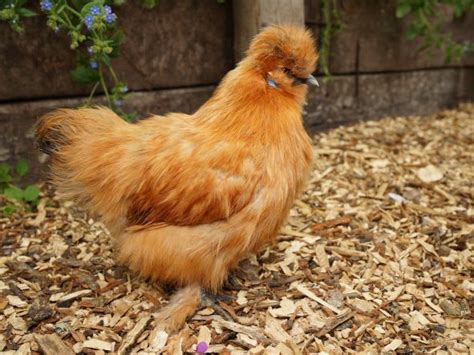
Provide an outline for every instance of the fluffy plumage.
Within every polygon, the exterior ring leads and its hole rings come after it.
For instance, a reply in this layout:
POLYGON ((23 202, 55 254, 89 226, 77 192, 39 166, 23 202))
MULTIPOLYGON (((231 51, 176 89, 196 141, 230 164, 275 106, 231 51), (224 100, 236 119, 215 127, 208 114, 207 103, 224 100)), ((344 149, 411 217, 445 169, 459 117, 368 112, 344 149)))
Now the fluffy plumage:
POLYGON ((307 88, 303 82, 314 70, 317 57, 312 36, 301 27, 268 27, 255 37, 245 59, 226 75, 211 98, 193 115, 173 113, 163 116, 154 116, 134 124, 127 123, 106 108, 61 109, 41 117, 36 132, 39 148, 51 155, 52 179, 66 197, 82 202, 91 212, 101 217, 116 240, 119 260, 141 275, 163 282, 187 287, 176 295, 162 315, 169 328, 177 329, 196 308, 200 287, 216 291, 224 281, 228 273, 240 260, 273 240, 304 183, 309 170, 312 153, 310 141, 303 127, 301 114, 307 88))

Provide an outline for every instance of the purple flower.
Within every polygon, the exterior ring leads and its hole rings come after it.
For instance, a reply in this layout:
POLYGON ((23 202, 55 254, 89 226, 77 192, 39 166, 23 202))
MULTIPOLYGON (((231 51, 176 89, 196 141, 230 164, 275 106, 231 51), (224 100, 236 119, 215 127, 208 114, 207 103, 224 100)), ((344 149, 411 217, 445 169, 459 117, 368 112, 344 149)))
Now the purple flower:
POLYGON ((119 99, 120 100, 115 100, 115 105, 120 107, 121 106, 123 105, 124 101, 119 99))
POLYGON ((202 354, 206 352, 208 348, 208 344, 206 342, 202 341, 203 342, 199 342, 196 347, 196 352, 202 354))
POLYGON ((90 62, 90 66, 92 69, 96 69, 98 68, 98 64, 96 60, 91 60, 90 62))
POLYGON ((54 28, 54 32, 57 33, 61 32, 60 31, 60 27, 58 26, 57 26, 54 28))
POLYGON ((40 2, 41 10, 46 11, 51 11, 53 6, 50 0, 43 0, 41 1, 40 2))
POLYGON ((112 14, 112 10, 110 6, 108 5, 104 5, 104 9, 106 14, 112 14))
POLYGON ((127 85, 126 85, 122 87, 121 91, 124 93, 128 92, 128 90, 129 90, 127 85))
POLYGON ((89 13, 93 16, 99 15, 101 11, 100 7, 97 5, 93 5, 90 9, 89 13))
POLYGON ((87 52, 92 55, 93 54, 93 50, 92 47, 87 47, 87 52))
POLYGON ((110 14, 106 14, 105 19, 106 22, 110 24, 114 22, 116 18, 116 15, 112 13, 110 14))
POLYGON ((84 22, 85 24, 88 29, 91 29, 93 24, 94 18, 93 20, 93 16, 89 15, 87 15, 86 17, 85 15, 84 22))

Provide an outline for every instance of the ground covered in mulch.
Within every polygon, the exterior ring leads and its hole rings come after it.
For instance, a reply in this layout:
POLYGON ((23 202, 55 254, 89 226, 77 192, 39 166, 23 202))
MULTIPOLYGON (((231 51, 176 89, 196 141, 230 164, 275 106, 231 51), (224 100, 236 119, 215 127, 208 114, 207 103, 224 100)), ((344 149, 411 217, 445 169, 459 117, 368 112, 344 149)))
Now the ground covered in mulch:
POLYGON ((397 117, 340 128, 317 135, 314 140, 315 167, 304 195, 296 202, 276 244, 243 262, 234 279, 221 293, 231 297, 220 304, 232 318, 226 320, 209 308, 202 308, 179 334, 169 336, 155 329, 154 314, 170 297, 160 286, 141 280, 116 263, 109 236, 100 223, 89 218, 71 202, 59 203, 47 186, 37 212, 19 214, 0 220, 0 351, 10 354, 46 353, 50 354, 159 353, 179 354, 194 351, 199 342, 208 343, 208 352, 240 354, 280 354, 380 352, 413 353, 469 353, 474 347, 473 289, 474 250, 474 105, 465 105, 454 111, 445 111, 429 117, 397 117))

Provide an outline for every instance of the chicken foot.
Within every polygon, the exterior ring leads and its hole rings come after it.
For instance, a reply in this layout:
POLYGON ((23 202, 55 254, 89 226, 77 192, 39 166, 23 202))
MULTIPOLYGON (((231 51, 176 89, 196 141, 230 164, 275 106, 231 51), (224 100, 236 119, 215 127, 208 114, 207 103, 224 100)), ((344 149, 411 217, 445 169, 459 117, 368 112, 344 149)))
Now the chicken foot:
POLYGON ((202 292, 201 299, 201 307, 203 308, 208 307, 212 308, 215 312, 217 314, 224 318, 225 320, 229 321, 233 321, 233 319, 229 313, 219 305, 219 302, 224 301, 229 301, 233 299, 231 296, 221 296, 208 293, 204 292, 202 292))

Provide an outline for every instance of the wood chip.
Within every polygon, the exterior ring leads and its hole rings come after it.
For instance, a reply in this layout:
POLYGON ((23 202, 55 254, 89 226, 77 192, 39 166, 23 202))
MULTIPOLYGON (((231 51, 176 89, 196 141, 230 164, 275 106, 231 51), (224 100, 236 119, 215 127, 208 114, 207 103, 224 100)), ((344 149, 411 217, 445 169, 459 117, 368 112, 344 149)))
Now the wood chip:
POLYGON ((375 309, 375 305, 372 303, 363 299, 356 299, 352 301, 351 304, 354 308, 360 312, 365 313, 370 313, 375 309))
POLYGON ((254 338, 255 339, 265 344, 271 343, 270 339, 268 339, 265 335, 261 333, 259 329, 257 328, 246 326, 241 325, 237 323, 223 320, 221 319, 217 319, 216 323, 223 327, 238 333, 242 333, 254 338))
POLYGON ((307 332, 316 332, 316 336, 318 337, 322 337, 329 333, 341 324, 352 318, 354 315, 354 313, 349 311, 334 317, 328 319, 325 323, 320 329, 308 328, 307 332))
POLYGON ((275 341, 278 342, 282 342, 284 343, 291 339, 291 336, 285 331, 280 322, 280 321, 270 315, 266 315, 265 329, 264 330, 265 334, 275 341))
POLYGON ((342 311, 328 303, 323 300, 315 295, 314 293, 307 289, 302 285, 298 285, 297 284, 296 289, 304 295, 313 300, 317 302, 328 309, 339 315, 343 313, 343 311, 342 311))
POLYGON ((353 256, 358 257, 365 258, 367 257, 367 253, 358 251, 357 250, 347 249, 349 248, 333 247, 329 246, 325 248, 336 253, 343 256, 349 256, 349 257, 353 256))
POLYGON ((93 291, 89 290, 80 290, 66 295, 60 298, 57 302, 58 307, 67 307, 71 305, 74 301, 80 298, 91 295, 93 291))
POLYGON ((403 343, 402 340, 398 339, 394 339, 387 345, 382 349, 383 352, 387 352, 394 351, 400 347, 403 343))
POLYGON ((74 353, 71 348, 70 348, 62 341, 60 337, 55 334, 41 335, 37 334, 34 336, 41 350, 47 355, 57 355, 59 354, 64 355, 73 355, 74 353))
POLYGON ((318 232, 326 229, 333 228, 340 225, 349 225, 352 220, 352 216, 343 216, 338 218, 319 223, 313 225, 311 228, 313 232, 318 232))
POLYGON ((419 169, 418 169, 416 173, 419 179, 424 182, 427 183, 435 182, 441 180, 443 177, 443 173, 436 167, 430 164, 423 168, 419 169))
POLYGON ((39 201, 37 208, 38 212, 36 216, 33 220, 28 220, 28 222, 27 222, 30 226, 37 227, 41 225, 45 219, 46 217, 46 211, 45 207, 46 205, 47 199, 44 198, 39 201))
POLYGON ((115 343, 113 342, 108 342, 103 340, 97 339, 93 338, 95 339, 89 339, 83 342, 83 347, 92 349, 101 350, 112 352, 114 351, 115 343))
POLYGON ((324 247, 322 244, 318 244, 315 248, 316 258, 318 262, 318 263, 322 268, 326 269, 330 266, 328 257, 324 247))
POLYGON ((153 317, 147 316, 138 320, 138 321, 133 328, 124 338, 122 343, 119 348, 117 352, 118 355, 122 355, 126 354, 132 346, 134 346, 137 339, 145 329, 153 317))
POLYGON ((25 307, 29 304, 17 296, 9 295, 6 296, 6 297, 8 301, 9 304, 15 307, 21 307, 19 308, 25 307))
POLYGON ((286 298, 281 301, 280 302, 280 307, 278 308, 268 310, 273 317, 291 317, 294 313, 296 309, 296 304, 291 300, 286 298))

